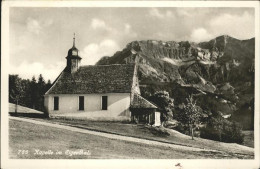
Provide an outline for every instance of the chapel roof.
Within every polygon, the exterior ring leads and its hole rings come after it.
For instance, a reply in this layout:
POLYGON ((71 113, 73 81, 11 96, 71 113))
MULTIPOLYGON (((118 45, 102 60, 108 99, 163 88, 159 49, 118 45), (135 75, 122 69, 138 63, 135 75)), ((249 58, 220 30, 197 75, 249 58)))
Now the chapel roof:
POLYGON ((158 107, 157 106, 147 100, 140 95, 136 93, 134 93, 134 95, 133 99, 131 103, 131 108, 150 108, 154 109, 158 107))
POLYGON ((133 85, 133 80, 135 65, 133 64, 116 64, 112 65, 106 65, 84 66, 80 66, 79 70, 74 73, 68 73, 65 68, 55 81, 50 89, 46 94, 76 94, 107 93, 131 93, 132 83, 133 85))

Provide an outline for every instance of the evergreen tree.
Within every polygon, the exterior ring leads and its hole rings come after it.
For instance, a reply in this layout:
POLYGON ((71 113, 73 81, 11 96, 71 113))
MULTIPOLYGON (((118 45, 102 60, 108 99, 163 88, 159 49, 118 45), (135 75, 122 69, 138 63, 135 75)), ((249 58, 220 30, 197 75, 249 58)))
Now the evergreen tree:
POLYGON ((38 78, 38 82, 37 85, 39 94, 38 95, 39 97, 37 101, 37 108, 42 111, 44 110, 44 98, 45 90, 46 90, 45 88, 46 84, 44 78, 43 79, 42 74, 40 74, 38 78))
POLYGON ((16 107, 15 105, 15 111, 17 114, 17 107, 21 99, 24 94, 24 89, 22 85, 22 79, 17 75, 11 75, 13 76, 9 76, 9 102, 15 103, 16 107))
POLYGON ((37 83, 35 77, 36 76, 33 76, 30 84, 31 92, 30 90, 31 99, 31 103, 30 107, 34 109, 36 109, 37 105, 37 101, 39 97, 39 92, 37 87, 37 83))
POLYGON ((31 101, 32 103, 31 98, 31 90, 30 85, 31 81, 28 79, 24 80, 22 80, 22 85, 24 89, 24 95, 23 95, 21 100, 22 102, 21 106, 22 105, 27 107, 31 107, 31 101))
POLYGON ((37 82, 35 76, 33 76, 31 80, 27 79, 22 79, 17 75, 9 75, 9 102, 18 105, 18 104, 24 106, 28 107, 42 111, 44 111, 44 95, 51 86, 51 82, 52 81, 48 80, 47 85, 42 75, 40 74, 37 82))
POLYGON ((47 92, 50 88, 52 85, 51 81, 49 79, 46 85, 45 91, 47 92))

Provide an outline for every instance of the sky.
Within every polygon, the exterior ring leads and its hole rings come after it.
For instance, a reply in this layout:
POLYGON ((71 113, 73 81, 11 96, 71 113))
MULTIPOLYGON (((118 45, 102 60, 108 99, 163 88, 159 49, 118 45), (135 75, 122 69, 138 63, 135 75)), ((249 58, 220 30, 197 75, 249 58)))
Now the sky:
POLYGON ((66 59, 67 53, 73 44, 73 34, 76 33, 76 46, 79 50, 82 58, 82 65, 93 65, 104 56, 112 56, 115 52, 123 49, 128 43, 138 40, 186 41, 200 42, 204 41, 208 41, 220 35, 228 35, 241 40, 248 39, 255 37, 254 8, 189 8, 172 7, 168 8, 150 8, 132 7, 127 8, 123 7, 119 8, 83 7, 80 8, 76 7, 72 8, 64 7, 57 8, 27 7, 10 7, 9 28, 9 49, 10 53, 9 62, 9 74, 19 74, 20 77, 31 79, 33 75, 37 78, 41 73, 46 81, 49 79, 53 82, 66 65, 66 59))

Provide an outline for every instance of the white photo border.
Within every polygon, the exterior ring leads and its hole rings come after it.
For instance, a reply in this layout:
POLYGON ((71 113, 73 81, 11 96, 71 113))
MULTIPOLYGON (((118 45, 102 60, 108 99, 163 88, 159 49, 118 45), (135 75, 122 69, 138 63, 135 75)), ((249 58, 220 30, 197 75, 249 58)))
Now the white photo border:
POLYGON ((2 11, 1 20, 2 24, 1 39, 1 47, 2 51, 1 62, 1 168, 8 168, 12 169, 17 168, 21 169, 24 168, 67 168, 111 168, 115 169, 117 168, 121 169, 136 168, 150 168, 148 169, 157 168, 170 169, 177 168, 174 164, 181 163, 184 168, 201 168, 199 169, 208 168, 241 168, 254 169, 260 167, 259 160, 260 159, 259 152, 259 117, 260 105, 259 99, 260 93, 259 86, 260 82, 259 77, 260 70, 259 37, 259 1, 2 1, 2 11), (250 7, 255 9, 255 124, 254 128, 255 140, 255 155, 254 159, 245 160, 231 159, 224 160, 220 159, 165 159, 159 160, 160 159, 143 160, 145 159, 131 160, 72 160, 68 159, 64 160, 31 160, 9 159, 8 150, 9 145, 8 134, 8 76, 9 54, 9 9, 13 7, 53 7, 51 8, 60 7, 250 7))

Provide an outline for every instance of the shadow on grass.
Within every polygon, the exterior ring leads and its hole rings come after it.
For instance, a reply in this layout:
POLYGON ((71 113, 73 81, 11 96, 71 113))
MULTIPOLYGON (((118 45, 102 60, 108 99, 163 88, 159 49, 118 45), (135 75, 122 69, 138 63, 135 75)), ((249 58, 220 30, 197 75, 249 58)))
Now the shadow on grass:
POLYGON ((17 117, 22 117, 37 118, 42 118, 40 119, 44 118, 48 118, 45 114, 31 113, 21 113, 9 112, 9 115, 17 117))

